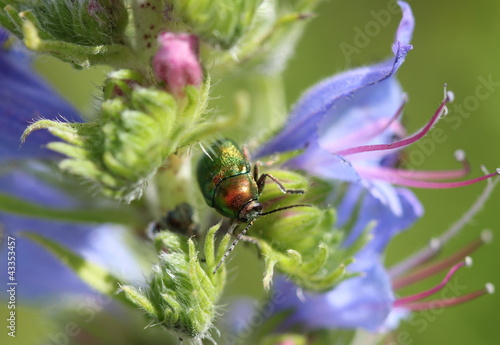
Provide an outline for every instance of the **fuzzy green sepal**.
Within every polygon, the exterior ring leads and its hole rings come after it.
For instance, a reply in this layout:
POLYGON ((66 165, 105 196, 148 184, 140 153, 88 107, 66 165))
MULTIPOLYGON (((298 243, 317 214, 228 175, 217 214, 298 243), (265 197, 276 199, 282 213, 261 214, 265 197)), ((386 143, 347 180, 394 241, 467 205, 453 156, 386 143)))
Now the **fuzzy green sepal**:
POLYGON ((229 242, 229 235, 226 235, 216 252, 215 247, 215 235, 220 226, 220 223, 210 229, 206 237, 204 251, 205 263, 198 256, 194 241, 167 231, 159 233, 160 238, 156 239, 163 251, 159 257, 159 263, 153 267, 152 274, 147 290, 143 291, 131 286, 122 286, 122 289, 129 300, 146 311, 153 324, 160 324, 167 329, 176 333, 181 337, 187 336, 192 339, 199 340, 210 337, 210 331, 213 327, 213 320, 216 315, 216 303, 223 289, 226 277, 225 267, 223 265, 214 275, 215 264, 224 253, 229 242))
POLYGON ((102 105, 99 121, 89 123, 73 123, 48 120, 39 120, 28 127, 23 134, 21 142, 34 130, 47 129, 54 135, 64 140, 49 143, 46 147, 69 157, 60 162, 60 167, 99 184, 107 195, 128 202, 140 197, 147 182, 164 161, 166 157, 176 149, 179 140, 173 130, 177 108, 176 102, 170 94, 160 91, 136 87, 133 92, 130 99, 118 98, 106 101, 102 105))
POLYGON ((290 208, 263 217, 256 222, 253 228, 249 231, 250 239, 256 243, 264 257, 265 265, 265 270, 263 282, 266 288, 270 287, 275 269, 287 275, 294 283, 303 288, 314 291, 327 291, 343 280, 355 274, 347 271, 347 266, 354 261, 353 257, 357 252, 369 239, 369 227, 364 233, 354 244, 347 248, 341 247, 345 234, 342 230, 335 228, 336 217, 333 209, 323 209, 313 206, 310 202, 320 204, 329 191, 321 181, 316 180, 310 185, 308 179, 296 172, 281 170, 270 170, 266 172, 278 179, 288 189, 303 189, 306 194, 285 194, 268 178, 264 190, 259 199, 265 207, 264 212, 268 212, 275 209, 299 204, 304 206, 290 208))
POLYGON ((173 12, 178 15, 191 29, 196 34, 208 41, 225 49, 227 49, 234 45, 246 30, 250 27, 257 8, 263 0, 172 0, 173 12))
POLYGON ((138 74, 132 71, 118 71, 111 73, 105 89, 108 99, 102 103, 98 119, 89 123, 76 123, 48 120, 38 120, 27 128, 21 138, 22 143, 31 132, 41 129, 46 129, 62 140, 49 143, 46 147, 69 157, 60 162, 59 167, 96 183, 102 188, 104 194, 127 203, 140 197, 147 184, 159 168, 164 165, 167 157, 176 151, 178 147, 188 145, 212 132, 208 127, 194 131, 192 126, 204 112, 208 97, 209 79, 200 89, 190 86, 186 87, 186 98, 180 103, 170 94, 164 91, 140 86, 142 80, 138 74))
POLYGON ((40 52, 49 53, 61 60, 72 63, 77 67, 86 68, 93 64, 106 64, 121 66, 133 63, 133 54, 125 44, 124 32, 128 19, 128 13, 122 1, 118 0, 88 0, 76 1, 64 0, 38 1, 0 0, 0 24, 22 39, 28 48, 40 52))

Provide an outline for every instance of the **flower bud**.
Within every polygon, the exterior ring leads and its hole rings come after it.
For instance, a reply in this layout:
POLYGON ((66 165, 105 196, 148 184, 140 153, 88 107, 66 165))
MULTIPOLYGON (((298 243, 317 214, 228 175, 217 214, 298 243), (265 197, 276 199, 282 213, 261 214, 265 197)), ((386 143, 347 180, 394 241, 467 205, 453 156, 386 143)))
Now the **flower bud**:
MULTIPOLYGON (((251 235, 263 255, 266 265, 264 280, 264 287, 269 288, 273 275, 274 268, 285 274, 297 285, 306 289, 316 291, 324 291, 330 289, 344 279, 352 275, 346 269, 347 265, 353 261, 353 256, 368 240, 367 234, 360 236, 357 242, 345 249, 341 246, 344 235, 342 231, 334 227, 336 220, 334 210, 330 209, 325 210, 312 206, 308 207, 296 207, 267 215, 258 220, 254 227, 251 235)), ((279 208, 299 204, 304 205, 308 200, 321 201, 321 194, 316 186, 310 187, 306 178, 298 173, 284 170, 265 171, 276 178, 288 188, 293 189, 303 189, 305 194, 289 194, 283 198, 283 192, 273 183, 267 183, 265 188, 259 199, 265 207, 266 212, 279 208)))
POLYGON ((68 123, 46 120, 40 120, 28 127, 22 137, 22 142, 32 131, 45 128, 66 142, 50 142, 46 147, 70 157, 60 162, 60 167, 97 183, 106 195, 128 202, 140 197, 149 179, 163 163, 167 156, 177 149, 178 137, 171 134, 178 114, 175 100, 170 94, 160 91, 136 86, 131 92, 128 98, 116 98, 105 101, 101 107, 99 120, 91 123, 68 123))
POLYGON ((193 32, 202 38, 225 49, 227 49, 234 45, 239 38, 250 28, 256 9, 263 0, 172 0, 173 10, 190 28, 193 32))
POLYGON ((126 69, 128 70, 119 70, 110 72, 106 81, 103 88, 104 99, 106 100, 111 99, 117 97, 124 97, 129 98, 133 91, 134 87, 141 85, 144 83, 143 77, 136 71, 126 69))
POLYGON ((264 287, 269 288, 272 279, 274 266, 281 272, 286 274, 295 284, 306 289, 316 291, 324 291, 330 289, 341 281, 349 276, 345 267, 352 262, 352 256, 343 255, 340 246, 342 237, 340 231, 333 228, 335 218, 331 210, 326 211, 311 207, 306 210, 293 210, 295 214, 282 217, 273 214, 274 221, 259 228, 256 241, 266 261, 266 270, 264 278, 264 287))
POLYGON ((128 20, 128 13, 122 0, 57 0, 37 1, 31 0, 29 1, 10 1, 11 5, 22 11, 24 16, 29 13, 26 17, 36 19, 36 24, 40 32, 40 37, 57 41, 62 41, 85 46, 93 46, 120 43, 123 41, 122 36, 128 20))
POLYGON ((188 34, 176 34, 168 32, 160 33, 158 40, 159 44, 159 49, 153 59, 153 65, 154 71, 158 79, 162 80, 165 84, 166 89, 176 97, 184 97, 184 88, 188 85, 192 85, 198 88, 201 84, 203 79, 203 72, 198 57, 199 44, 196 36, 188 34))
POLYGON ((69 157, 59 162, 59 167, 96 183, 106 195, 127 203, 140 197, 149 180, 153 177, 159 168, 165 165, 166 159, 180 147, 189 145, 214 132, 211 128, 218 128, 219 123, 215 122, 209 128, 193 126, 205 112, 208 96, 209 79, 198 89, 188 85, 185 90, 186 98, 181 102, 177 102, 172 95, 162 90, 140 86, 146 83, 141 75, 130 69, 110 72, 104 87, 105 100, 102 104, 96 120, 89 123, 72 123, 42 119, 29 126, 22 135, 21 142, 32 132, 39 129, 46 129, 64 141, 50 142, 46 147, 69 157))
POLYGON ((268 203, 271 205, 278 202, 280 207, 287 206, 291 204, 296 204, 299 200, 303 200, 308 193, 309 185, 308 179, 303 175, 296 172, 280 169, 266 169, 265 173, 271 175, 281 182, 287 189, 302 190, 306 193, 304 194, 287 194, 285 199, 283 193, 277 185, 268 178, 266 180, 265 188, 259 197, 259 201, 264 204, 268 203))
POLYGON ((49 0, 45 1, 27 0, 9 0, 1 2, 9 4, 5 6, 0 5, 0 24, 24 41, 27 48, 38 52, 50 54, 65 62, 70 62, 77 68, 87 68, 95 64, 105 64, 122 67, 132 65, 137 59, 137 55, 131 51, 124 34, 128 19, 128 12, 122 0, 49 0))
POLYGON ((220 223, 209 230, 206 238, 204 255, 207 262, 202 263, 198 256, 192 239, 186 241, 185 237, 166 231, 160 233, 161 238, 155 239, 157 243, 161 242, 162 251, 159 257, 159 264, 153 267, 152 274, 147 291, 144 292, 131 286, 121 286, 128 299, 146 312, 153 319, 152 324, 160 324, 168 330, 175 332, 182 338, 186 336, 198 340, 211 337, 209 333, 216 313, 215 305, 223 288, 226 274, 223 266, 216 274, 212 274, 217 257, 223 253, 230 238, 227 234, 223 240, 225 245, 220 246, 216 254, 214 250, 215 235, 220 225, 220 223))

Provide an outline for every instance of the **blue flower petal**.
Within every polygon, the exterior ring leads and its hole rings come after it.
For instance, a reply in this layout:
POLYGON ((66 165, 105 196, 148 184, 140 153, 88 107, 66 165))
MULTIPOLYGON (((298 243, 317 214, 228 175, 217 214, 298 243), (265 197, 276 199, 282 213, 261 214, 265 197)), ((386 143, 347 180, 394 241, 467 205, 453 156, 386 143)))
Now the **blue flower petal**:
POLYGON ((339 150, 368 144, 377 144, 390 142, 394 136, 401 132, 402 128, 396 121, 384 131, 389 120, 397 111, 403 100, 403 93, 396 79, 390 78, 377 84, 358 91, 349 98, 339 99, 335 107, 325 112, 325 117, 320 121, 316 139, 311 142, 302 154, 296 157, 286 165, 291 168, 302 169, 313 175, 328 179, 355 182, 361 180, 356 170, 356 165, 373 166, 379 166, 388 154, 387 152, 365 153, 348 156, 348 160, 334 153, 339 150), (377 127, 381 130, 381 134, 370 136, 377 127))
POLYGON ((402 308, 395 307, 397 308, 393 308, 385 321, 384 325, 381 326, 378 331, 381 333, 387 333, 398 328, 402 320, 405 320, 409 318, 412 314, 411 310, 402 308))
POLYGON ((371 331, 377 331, 383 326, 391 310, 394 299, 389 278, 380 262, 376 259, 371 261, 370 266, 362 268, 363 275, 346 280, 329 292, 321 294, 305 293, 302 296, 295 285, 281 277, 275 281, 275 296, 280 296, 279 300, 269 302, 275 304, 276 312, 289 309, 295 310, 285 321, 280 328, 285 329, 298 325, 310 330, 325 328, 353 329, 362 328, 371 331))
POLYGON ((0 49, 2 49, 4 43, 8 40, 9 36, 9 35, 8 31, 1 27, 0 28, 0 49))
POLYGON ((352 184, 338 210, 339 214, 344 213, 344 216, 338 221, 337 226, 341 228, 348 220, 345 214, 353 215, 356 204, 351 201, 357 197, 362 198, 356 214, 354 215, 356 220, 349 233, 344 243, 346 247, 354 242, 365 229, 369 222, 373 221, 377 222, 372 231, 373 235, 373 239, 366 245, 356 257, 357 261, 362 261, 368 253, 367 260, 371 260, 371 256, 381 254, 391 239, 397 234, 406 229, 423 215, 423 208, 418 200, 410 190, 403 188, 393 188, 401 210, 399 214, 394 213, 394 210, 389 207, 370 193, 363 193, 363 187, 358 184, 352 184))
POLYGON ((23 132, 30 123, 39 118, 67 120, 80 123, 82 120, 75 109, 65 101, 43 80, 35 74, 31 67, 25 51, 19 45, 15 45, 9 49, 0 48, 0 162, 17 159, 59 157, 59 155, 43 147, 46 143, 57 140, 46 131, 37 131, 30 135, 24 144, 20 146, 20 138, 23 132))
POLYGON ((413 47, 408 43, 412 35, 414 24, 413 14, 408 4, 401 1, 397 3, 402 7, 403 17, 397 31, 393 51, 395 57, 376 65, 355 69, 324 80, 306 92, 295 106, 283 131, 260 149, 256 156, 259 157, 275 153, 304 148, 318 138, 318 126, 329 110, 336 106, 338 102, 369 86, 379 83, 393 75, 403 62, 408 52, 413 47))
POLYGON ((400 52, 404 53, 405 46, 408 49, 412 49, 410 44, 415 26, 415 22, 410 5, 403 1, 398 1, 398 5, 400 6, 403 13, 402 19, 400 22, 398 29, 396 33, 395 43, 392 48, 393 53, 396 55, 400 52))
POLYGON ((339 155, 332 154, 321 148, 315 140, 305 150, 302 154, 292 159, 286 163, 286 167, 305 171, 312 175, 326 179, 356 182, 360 181, 360 177, 350 162, 339 155))
MULTIPOLYGON (((257 315, 257 313, 262 313, 260 306, 258 301, 247 297, 244 297, 232 300, 227 304, 231 307, 225 314, 225 318, 223 319, 223 323, 226 329, 224 333, 230 337, 244 337, 245 333, 253 330, 253 321, 257 315)), ((262 318, 262 315, 257 316, 262 318)), ((267 317, 268 315, 263 315, 267 317)))
MULTIPOLYGON (((352 97, 340 99, 335 107, 326 112, 324 117, 318 124, 318 136, 319 146, 329 152, 336 152, 340 150, 367 144, 389 143, 401 128, 398 122, 392 123, 390 127, 384 130, 386 126, 403 102, 403 92, 398 82, 393 77, 365 88, 353 94, 352 97), (378 128, 381 134, 371 136, 378 128)), ((349 160, 357 160, 367 164, 370 160, 366 157, 380 157, 381 154, 360 154, 349 156, 349 160)), ((375 159, 374 164, 378 165, 379 160, 375 159)))
MULTIPOLYGON (((28 231, 38 233, 72 249, 86 259, 108 269, 116 275, 124 278, 124 282, 141 281, 141 270, 133 256, 127 250, 125 234, 125 229, 109 225, 96 226, 80 224, 55 222, 17 217, 0 213, 0 221, 7 232, 4 236, 13 236, 16 240, 16 278, 19 296, 24 300, 29 299, 57 299, 63 294, 87 294, 94 291, 85 283, 69 268, 62 263, 44 248, 17 234, 21 231, 28 231)), ((0 249, 1 257, 7 257, 6 241, 0 249)), ((7 273, 7 263, 5 262, 1 265, 3 270, 7 273)), ((7 283, 7 278, 4 274, 3 285, 7 283)))
POLYGON ((34 203, 43 204, 44 206, 58 208, 74 208, 82 205, 78 200, 59 189, 55 188, 39 178, 35 177, 36 173, 40 175, 53 173, 53 170, 45 165, 33 162, 26 165, 26 170, 15 169, 10 172, 0 175, 0 193, 10 195, 34 203))
MULTIPOLYGON (((18 234, 21 231, 32 231, 54 240, 68 247, 85 258, 103 266, 116 274, 126 277, 128 281, 134 280, 141 281, 142 274, 136 260, 127 249, 124 229, 113 225, 97 225, 70 223, 23 217, 0 212, 0 224, 6 236, 13 236, 16 240, 16 279, 18 283, 18 294, 24 298, 56 298, 63 293, 90 293, 91 289, 71 270, 60 262, 45 249, 18 234)), ((22 171, 17 171, 0 177, 0 193, 10 194, 29 201, 60 208, 74 207, 78 205, 76 201, 60 191, 46 184, 32 175, 22 171)), ((0 256, 6 258, 6 241, 3 241, 0 256)), ((7 263, 1 265, 3 270, 7 273, 7 263)), ((4 276, 3 280, 8 278, 4 276)))

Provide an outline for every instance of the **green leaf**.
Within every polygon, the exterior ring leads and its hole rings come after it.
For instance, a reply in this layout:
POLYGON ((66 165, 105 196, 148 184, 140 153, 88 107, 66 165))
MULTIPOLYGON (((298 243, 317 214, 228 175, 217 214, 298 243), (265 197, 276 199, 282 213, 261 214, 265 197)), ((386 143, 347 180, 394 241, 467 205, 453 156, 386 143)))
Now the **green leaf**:
POLYGON ((118 294, 120 287, 120 280, 114 276, 105 269, 93 263, 86 260, 76 253, 52 240, 31 232, 23 232, 22 235, 27 238, 35 242, 45 248, 69 267, 86 283, 94 289, 101 293, 129 306, 135 306, 122 294, 118 294))
POLYGON ((114 223, 127 225, 131 226, 141 224, 140 219, 138 214, 136 214, 129 209, 125 212, 124 210, 107 208, 93 209, 73 209, 65 210, 46 207, 4 194, 0 194, 0 210, 20 215, 39 218, 50 219, 73 222, 98 223, 114 223))

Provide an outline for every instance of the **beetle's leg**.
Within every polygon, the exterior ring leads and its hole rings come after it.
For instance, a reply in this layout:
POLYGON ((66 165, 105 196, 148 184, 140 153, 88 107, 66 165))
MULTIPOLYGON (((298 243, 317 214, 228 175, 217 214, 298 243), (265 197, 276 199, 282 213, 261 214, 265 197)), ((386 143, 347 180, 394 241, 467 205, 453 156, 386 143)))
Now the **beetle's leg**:
MULTIPOLYGON (((263 165, 270 166, 273 162, 264 163, 260 161, 258 161, 254 164, 253 175, 254 181, 256 181, 256 183, 259 179, 259 166, 263 165)), ((259 190, 259 195, 260 193, 260 188, 259 190)))
POLYGON ((241 241, 252 243, 256 245, 259 245, 258 240, 256 238, 248 236, 244 235, 246 236, 241 236, 241 239, 239 240, 243 240, 241 241))
MULTIPOLYGON (((258 179, 254 177, 257 182, 258 191, 259 195, 261 194, 263 190, 265 185, 265 181, 266 177, 270 178, 278 187, 281 191, 282 192, 286 194, 304 194, 305 191, 301 189, 288 189, 275 177, 269 174, 265 174, 267 173, 261 175, 258 179)), ((254 176, 258 176, 258 173, 257 164, 254 169, 254 176)))
POLYGON ((226 232, 232 235, 234 231, 234 229, 241 223, 237 220, 231 220, 231 221, 228 226, 228 231, 226 232))
POLYGON ((246 161, 250 161, 250 155, 247 147, 245 146, 242 147, 242 152, 244 157, 246 161))
MULTIPOLYGON (((254 181, 256 181, 256 183, 259 179, 259 168, 258 168, 262 163, 259 161, 258 161, 254 164, 253 175, 254 181)), ((261 192, 261 190, 259 186, 259 195, 261 192)))
POLYGON ((214 270, 213 273, 214 275, 220 267, 226 260, 229 255, 233 250, 241 238, 244 237, 249 228, 252 226, 254 221, 250 221, 247 225, 237 236, 233 242, 230 246, 226 251, 214 270))

